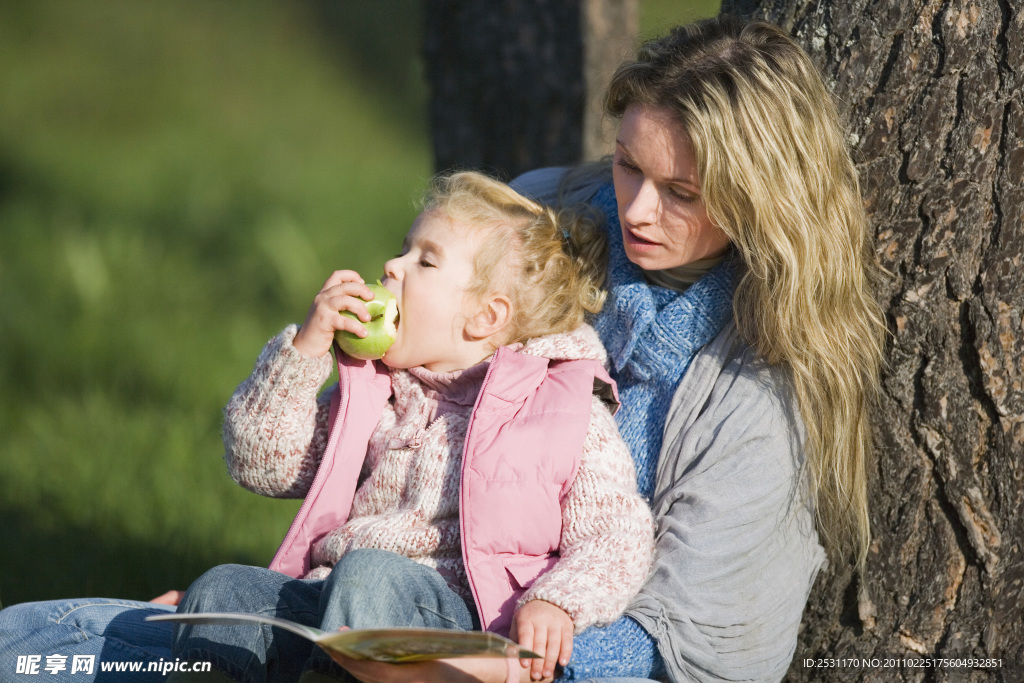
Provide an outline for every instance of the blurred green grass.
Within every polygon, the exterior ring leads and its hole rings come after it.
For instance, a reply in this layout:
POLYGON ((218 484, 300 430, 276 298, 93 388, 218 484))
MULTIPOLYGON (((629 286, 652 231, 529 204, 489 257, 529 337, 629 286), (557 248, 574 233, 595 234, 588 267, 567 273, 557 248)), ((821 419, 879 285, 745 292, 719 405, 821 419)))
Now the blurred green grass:
POLYGON ((0 505, 0 598, 5 603, 88 594, 144 598, 184 585, 215 562, 267 563, 298 502, 270 501, 243 491, 227 477, 221 458, 220 410, 236 384, 247 375, 263 342, 288 322, 299 321, 329 270, 351 266, 373 277, 402 240, 431 167, 424 120, 425 90, 410 67, 415 44, 390 41, 387 30, 417 31, 417 2, 390 3, 383 24, 364 1, 342 17, 325 16, 325 5, 312 3, 92 2, 5 3, 0 10, 0 505), (373 49, 377 74, 356 67, 345 49, 354 33, 373 49))
MULTIPOLYGON (((220 411, 236 384, 247 376, 262 344, 288 322, 301 321, 309 301, 331 268, 352 267, 373 278, 400 243, 431 170, 425 111, 426 90, 417 67, 419 4, 416 0, 272 3, 156 2, 50 0, 0 5, 0 548, 0 602, 92 595, 145 599, 188 583, 211 565, 227 562, 267 564, 299 502, 270 500, 245 492, 227 477, 221 458, 220 411)), ((641 17, 644 35, 718 10, 714 5, 645 0, 641 17)))

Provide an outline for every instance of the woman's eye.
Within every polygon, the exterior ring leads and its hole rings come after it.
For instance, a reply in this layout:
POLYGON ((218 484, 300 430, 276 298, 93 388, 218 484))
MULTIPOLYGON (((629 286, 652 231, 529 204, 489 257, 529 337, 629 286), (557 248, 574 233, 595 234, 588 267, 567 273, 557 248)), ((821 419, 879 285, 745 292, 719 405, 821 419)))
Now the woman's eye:
POLYGON ((697 200, 696 196, 686 191, 670 186, 668 189, 669 194, 673 196, 674 198, 683 202, 690 203, 697 200))
POLYGON ((628 173, 634 174, 639 172, 639 168, 634 164, 630 162, 623 158, 620 158, 615 161, 616 165, 617 165, 628 173))
POLYGON ((427 268, 431 268, 435 266, 430 262, 425 259, 420 259, 419 264, 422 267, 427 268))

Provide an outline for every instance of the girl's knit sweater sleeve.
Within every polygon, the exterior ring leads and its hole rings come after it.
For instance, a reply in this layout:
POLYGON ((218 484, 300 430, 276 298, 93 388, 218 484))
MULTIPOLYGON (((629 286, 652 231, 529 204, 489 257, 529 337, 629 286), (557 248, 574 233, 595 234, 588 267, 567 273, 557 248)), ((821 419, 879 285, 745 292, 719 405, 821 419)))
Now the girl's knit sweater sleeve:
POLYGON ((318 399, 318 391, 332 371, 331 354, 316 359, 305 356, 291 345, 298 328, 293 324, 267 343, 258 358, 252 374, 236 389, 224 411, 223 436, 226 462, 232 478, 245 488, 262 495, 285 498, 303 498, 311 485, 326 446, 329 427, 329 391, 318 399))
POLYGON ((519 605, 537 598, 555 604, 570 615, 577 633, 591 625, 608 623, 620 616, 633 596, 640 590, 652 566, 654 551, 653 521, 650 509, 637 491, 635 470, 628 448, 620 436, 611 413, 601 399, 594 395, 589 429, 577 475, 570 490, 562 500, 562 532, 559 560, 550 571, 540 576, 520 600, 519 605))

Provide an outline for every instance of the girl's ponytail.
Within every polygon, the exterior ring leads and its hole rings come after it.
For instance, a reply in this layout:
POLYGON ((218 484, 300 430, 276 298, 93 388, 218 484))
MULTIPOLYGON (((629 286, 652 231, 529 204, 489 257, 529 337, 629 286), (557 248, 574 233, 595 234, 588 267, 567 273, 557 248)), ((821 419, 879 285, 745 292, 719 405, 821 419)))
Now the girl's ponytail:
POLYGON ((607 238, 603 229, 603 218, 599 212, 585 204, 576 207, 559 209, 555 221, 561 227, 564 239, 563 248, 572 261, 579 283, 577 290, 580 306, 589 313, 596 314, 601 310, 607 294, 604 285, 607 269, 608 249, 607 238))

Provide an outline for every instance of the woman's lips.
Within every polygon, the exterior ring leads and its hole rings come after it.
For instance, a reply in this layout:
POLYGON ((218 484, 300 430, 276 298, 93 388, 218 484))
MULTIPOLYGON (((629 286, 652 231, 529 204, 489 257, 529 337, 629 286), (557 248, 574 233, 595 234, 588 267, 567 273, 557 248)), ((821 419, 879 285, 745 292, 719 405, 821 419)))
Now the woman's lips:
POLYGON ((624 226, 622 231, 624 239, 629 246, 636 248, 645 249, 643 248, 652 249, 657 247, 661 244, 647 239, 634 232, 631 228, 624 226))

